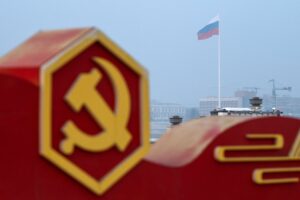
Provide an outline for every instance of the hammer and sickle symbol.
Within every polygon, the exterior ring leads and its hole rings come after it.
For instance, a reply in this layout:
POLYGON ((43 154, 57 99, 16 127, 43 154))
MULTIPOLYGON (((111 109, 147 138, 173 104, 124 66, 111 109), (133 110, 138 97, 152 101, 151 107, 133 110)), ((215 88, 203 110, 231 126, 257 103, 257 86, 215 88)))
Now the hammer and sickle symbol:
POLYGON ((74 111, 79 112, 84 107, 86 108, 97 123, 103 127, 103 131, 95 135, 89 135, 77 127, 75 123, 71 120, 66 121, 62 128, 63 133, 66 137, 60 144, 60 148, 63 153, 70 156, 73 152, 75 146, 87 151, 94 152, 99 152, 104 151, 116 145, 119 151, 124 151, 131 141, 132 137, 126 126, 128 122, 131 108, 131 101, 127 85, 122 75, 112 63, 102 58, 97 57, 92 59, 109 75, 113 85, 116 100, 115 113, 110 107, 96 89, 97 84, 101 81, 102 75, 100 71, 96 68, 91 69, 91 71, 86 73, 81 73, 75 81, 65 96, 65 101, 71 106, 74 111))

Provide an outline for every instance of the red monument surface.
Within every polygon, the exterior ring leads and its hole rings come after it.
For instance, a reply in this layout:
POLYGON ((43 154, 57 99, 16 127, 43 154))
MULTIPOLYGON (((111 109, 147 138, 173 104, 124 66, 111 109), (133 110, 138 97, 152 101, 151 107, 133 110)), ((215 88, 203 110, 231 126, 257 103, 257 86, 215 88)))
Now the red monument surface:
POLYGON ((45 200, 74 199, 82 200, 105 199, 231 199, 297 199, 300 194, 299 184, 300 166, 300 120, 295 118, 277 117, 250 118, 210 117, 191 121, 170 129, 158 142, 150 146, 149 131, 149 107, 148 76, 146 71, 135 61, 101 32, 93 28, 52 31, 41 31, 0 59, 0 138, 0 199, 41 199, 45 200))

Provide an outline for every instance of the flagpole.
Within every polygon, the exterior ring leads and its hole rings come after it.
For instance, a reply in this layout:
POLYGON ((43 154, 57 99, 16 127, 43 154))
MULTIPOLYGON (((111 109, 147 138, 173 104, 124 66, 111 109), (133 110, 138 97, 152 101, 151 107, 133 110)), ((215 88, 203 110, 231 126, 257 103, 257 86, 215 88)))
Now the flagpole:
POLYGON ((219 27, 218 42, 218 108, 221 108, 221 65, 220 67, 221 63, 220 65, 221 58, 220 56, 221 52, 221 48, 220 43, 221 43, 220 38, 221 33, 220 28, 220 19, 219 22, 219 27))
POLYGON ((218 14, 217 16, 210 20, 208 24, 200 30, 199 30, 197 34, 198 36, 198 40, 202 40, 207 39, 213 36, 214 35, 218 35, 218 104, 217 108, 221 108, 221 65, 221 47, 220 34, 221 36, 220 29, 220 19, 218 14), (217 30, 219 32, 216 32, 216 28, 217 30))

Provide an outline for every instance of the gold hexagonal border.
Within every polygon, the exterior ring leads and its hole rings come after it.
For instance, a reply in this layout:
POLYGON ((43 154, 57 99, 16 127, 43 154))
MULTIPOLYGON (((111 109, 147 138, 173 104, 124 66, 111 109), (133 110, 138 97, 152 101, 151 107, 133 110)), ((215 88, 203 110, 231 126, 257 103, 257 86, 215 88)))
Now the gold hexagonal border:
POLYGON ((150 134, 149 119, 149 100, 148 77, 147 71, 142 67, 107 37, 102 33, 95 29, 93 29, 61 53, 41 67, 42 68, 40 74, 41 79, 40 108, 40 114, 41 118, 40 123, 40 154, 55 165, 93 192, 98 195, 102 194, 118 181, 142 159, 148 151, 150 146, 149 139, 150 134), (97 180, 53 149, 51 145, 52 104, 51 100, 52 90, 52 74, 66 63, 81 53, 94 42, 99 42, 103 45, 117 57, 130 67, 135 72, 141 76, 140 83, 140 94, 141 106, 140 111, 141 123, 141 146, 137 149, 129 156, 115 167, 106 175, 101 180, 97 180))

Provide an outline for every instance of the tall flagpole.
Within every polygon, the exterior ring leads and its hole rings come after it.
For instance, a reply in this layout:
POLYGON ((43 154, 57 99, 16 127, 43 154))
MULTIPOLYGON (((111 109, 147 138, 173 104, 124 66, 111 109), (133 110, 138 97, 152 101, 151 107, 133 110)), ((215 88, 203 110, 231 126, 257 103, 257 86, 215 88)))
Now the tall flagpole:
POLYGON ((220 65, 221 58, 220 53, 221 55, 221 49, 220 42, 221 44, 220 37, 221 33, 220 28, 220 18, 219 21, 219 27, 218 42, 218 108, 221 108, 221 65, 220 67, 221 63, 220 65))

